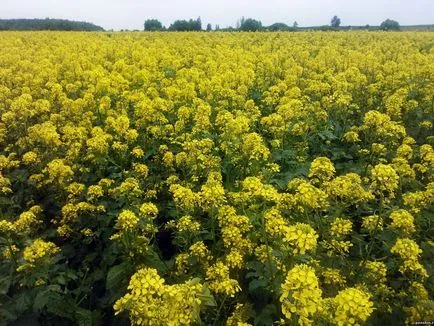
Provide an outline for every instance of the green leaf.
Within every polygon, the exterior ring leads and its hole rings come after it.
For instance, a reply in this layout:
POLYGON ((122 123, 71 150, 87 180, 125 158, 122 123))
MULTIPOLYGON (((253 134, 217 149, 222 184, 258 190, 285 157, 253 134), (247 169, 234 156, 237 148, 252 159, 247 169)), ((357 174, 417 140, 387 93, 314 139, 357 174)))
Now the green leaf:
POLYGON ((249 291, 253 292, 259 288, 263 288, 267 286, 267 281, 263 279, 253 279, 249 284, 249 291))
POLYGON ((80 308, 75 312, 77 324, 80 326, 88 326, 93 325, 92 311, 80 308))
POLYGON ((37 311, 40 310, 42 310, 47 304, 50 299, 50 292, 52 292, 48 289, 40 291, 39 291, 35 298, 33 306, 33 309, 37 311))
POLYGON ((5 276, 0 278, 0 294, 6 294, 8 291, 12 280, 10 276, 5 276))
POLYGON ((214 296, 213 296, 208 288, 205 288, 198 296, 198 297, 204 305, 212 307, 216 307, 216 302, 214 296))
POLYGON ((125 284, 125 279, 129 278, 132 269, 131 265, 127 262, 124 262, 120 264, 115 266, 114 266, 108 271, 106 281, 106 288, 112 291, 114 291, 118 289, 124 282, 125 284))
POLYGON ((255 319, 255 323, 254 324, 258 326, 261 325, 265 326, 272 325, 274 320, 274 316, 276 315, 276 308, 273 304, 269 304, 264 307, 264 308, 255 319))
POLYGON ((77 309, 75 302, 57 293, 53 292, 51 292, 50 296, 50 300, 48 300, 46 307, 47 307, 47 311, 57 316, 69 319, 73 319, 73 314, 72 312, 77 309))
POLYGON ((15 297, 15 306, 18 312, 24 312, 29 309, 30 304, 31 304, 30 300, 31 300, 30 296, 28 292, 23 292, 25 293, 22 293, 18 296, 15 297))

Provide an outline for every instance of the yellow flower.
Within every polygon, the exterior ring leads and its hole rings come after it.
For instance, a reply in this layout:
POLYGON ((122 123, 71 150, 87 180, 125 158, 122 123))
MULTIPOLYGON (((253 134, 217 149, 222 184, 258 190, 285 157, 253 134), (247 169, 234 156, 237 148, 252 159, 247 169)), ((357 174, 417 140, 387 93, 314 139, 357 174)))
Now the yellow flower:
POLYGON ((331 233, 333 235, 338 236, 342 236, 350 234, 352 230, 352 223, 349 219, 336 218, 332 223, 330 227, 331 233))
POLYGON ((128 210, 123 210, 119 215, 117 221, 117 228, 123 231, 127 231, 132 230, 136 227, 139 221, 139 218, 132 211, 128 210))
POLYGON ((395 194, 394 193, 398 187, 399 183, 399 177, 394 169, 389 165, 382 164, 378 164, 372 169, 371 173, 371 177, 372 181, 371 186, 375 189, 380 193, 388 193, 389 198, 394 198, 395 194))
POLYGON ((133 165, 133 169, 141 178, 146 179, 148 175, 149 170, 147 165, 138 163, 134 163, 133 165))
POLYGON ((290 243, 294 254, 301 253, 299 254, 304 254, 308 251, 315 249, 317 245, 317 240, 318 236, 313 228, 308 224, 301 223, 297 223, 297 224, 284 228, 284 236, 283 241, 290 243))
POLYGON ((300 325, 308 324, 312 323, 312 317, 318 312, 322 310, 322 292, 319 286, 318 280, 312 267, 303 264, 296 266, 288 272, 284 282, 281 287, 281 293, 280 300, 282 307, 282 312, 287 319, 290 320, 293 314, 297 316, 300 325))
POLYGON ((211 172, 208 176, 207 182, 201 187, 201 191, 198 193, 200 199, 201 205, 204 209, 210 209, 213 207, 217 207, 225 203, 226 201, 224 188, 221 183, 222 181, 222 177, 220 173, 211 172))
POLYGON ((363 188, 362 183, 360 176, 355 173, 349 173, 342 176, 337 177, 331 181, 325 184, 325 188, 326 192, 333 200, 340 201, 347 204, 351 205, 355 203, 358 204, 367 202, 375 197, 368 191, 363 188))
POLYGON ((145 203, 141 205, 139 209, 140 213, 144 215, 145 216, 152 218, 150 219, 154 219, 157 217, 158 213, 158 209, 156 205, 152 203, 145 203))
POLYGON ((40 162, 39 161, 38 155, 37 153, 33 151, 26 152, 23 156, 22 160, 24 164, 29 165, 40 162))
POLYGON ((207 278, 210 282, 209 284, 209 288, 216 293, 220 294, 224 294, 232 297, 241 290, 237 280, 231 279, 229 273, 229 267, 224 264, 220 261, 219 261, 208 268, 206 274, 207 278))
POLYGON ((73 170, 72 169, 69 165, 65 164, 65 161, 61 159, 55 159, 46 165, 48 166, 42 171, 48 174, 48 177, 47 182, 50 183, 57 183, 60 185, 64 185, 69 181, 71 180, 74 174, 73 170))
POLYGON ((135 147, 131 152, 134 157, 139 159, 144 157, 144 153, 143 149, 142 149, 139 147, 135 147))
POLYGON ((415 232, 414 217, 407 211, 403 209, 399 209, 391 213, 390 217, 392 220, 391 227, 400 231, 404 233, 405 234, 409 234, 415 232))
POLYGON ((415 241, 407 238, 398 238, 395 244, 391 249, 391 252, 400 256, 404 264, 399 268, 400 272, 404 273, 407 271, 419 273, 424 277, 428 276, 427 272, 424 267, 420 264, 419 259, 419 255, 423 252, 419 247, 415 241))
POLYGON ((164 280, 160 277, 155 269, 147 268, 143 268, 136 272, 131 278, 128 288, 129 292, 115 303, 113 307, 116 315, 123 311, 129 311, 130 315, 130 320, 133 325, 189 325, 198 321, 197 318, 202 304, 201 297, 206 288, 195 279, 189 280, 182 284, 166 285, 164 280))
POLYGON ((199 231, 201 226, 199 222, 193 220, 191 216, 187 215, 180 218, 176 221, 176 227, 177 231, 182 232, 195 232, 199 231))
POLYGON ((314 178, 319 181, 317 182, 322 182, 330 180, 334 175, 336 171, 331 161, 326 157, 317 157, 311 164, 309 171, 308 177, 310 178, 314 178))
POLYGON ((269 149, 264 145, 262 137, 256 133, 250 133, 243 136, 242 139, 243 142, 241 148, 243 154, 250 160, 265 160, 269 157, 270 153, 269 149))
POLYGON ((386 282, 387 267, 386 267, 385 263, 381 262, 371 261, 367 261, 365 265, 367 271, 366 276, 369 280, 375 284, 379 283, 383 283, 386 282))
POLYGON ((325 249, 327 249, 327 255, 332 256, 336 254, 339 255, 347 255, 350 249, 353 245, 350 241, 332 239, 327 241, 323 241, 322 244, 325 249))
POLYGON ((30 210, 26 212, 21 213, 19 217, 13 224, 13 228, 16 232, 21 233, 28 233, 32 231, 37 225, 43 223, 38 219, 36 214, 30 210))
POLYGON ((184 187, 178 184, 173 184, 172 186, 171 184, 169 189, 173 196, 176 205, 185 210, 188 211, 194 210, 196 206, 199 199, 198 195, 195 193, 190 189, 186 187, 184 187))
POLYGON ((314 186, 308 182, 304 180, 298 179, 293 179, 288 184, 288 188, 291 189, 295 188, 295 193, 294 197, 295 201, 298 205, 298 209, 303 212, 306 208, 316 210, 322 210, 328 208, 329 204, 328 199, 328 195, 322 190, 314 186))
POLYGON ((98 185, 90 185, 87 191, 87 196, 90 201, 100 198, 104 196, 104 191, 102 187, 98 185))
POLYGON ((333 321, 338 325, 352 325, 359 324, 367 320, 374 310, 370 295, 362 290, 355 288, 348 288, 339 292, 339 294, 333 299, 336 305, 336 309, 334 312, 334 316, 333 321))
POLYGON ((376 215, 370 215, 372 216, 367 216, 363 218, 362 227, 369 232, 373 232, 377 230, 379 231, 383 230, 383 221, 381 217, 376 215))
POLYGON ((346 277, 342 276, 339 269, 329 268, 327 268, 322 271, 321 275, 324 279, 324 284, 335 285, 342 286, 346 284, 346 277))
POLYGON ((360 142, 359 134, 355 131, 348 131, 348 132, 344 134, 343 139, 348 142, 353 143, 360 142))
POLYGON ((33 243, 25 248, 23 253, 23 257, 26 262, 26 264, 19 266, 17 270, 20 271, 25 269, 34 267, 38 264, 42 264, 46 262, 46 258, 49 258, 60 251, 60 249, 54 243, 40 239, 35 239, 33 243))

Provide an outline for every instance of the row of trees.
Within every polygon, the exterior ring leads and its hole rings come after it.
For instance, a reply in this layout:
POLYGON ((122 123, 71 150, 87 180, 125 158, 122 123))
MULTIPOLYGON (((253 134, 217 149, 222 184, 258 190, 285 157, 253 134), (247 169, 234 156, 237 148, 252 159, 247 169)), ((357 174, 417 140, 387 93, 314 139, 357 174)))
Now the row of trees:
MULTIPOLYGON (((202 30, 202 25, 201 18, 199 17, 195 20, 191 19, 187 21, 188 20, 177 20, 174 22, 166 29, 159 20, 155 19, 149 19, 145 21, 144 26, 144 31, 162 31, 166 30, 173 31, 198 31, 202 30)), ((207 29, 211 30, 212 29, 210 24, 208 24, 207 29)))
POLYGON ((53 19, 48 18, 44 19, 0 19, 0 30, 51 30, 74 31, 101 31, 105 30, 101 27, 87 22, 74 21, 59 19, 53 19))
MULTIPOLYGON (((166 31, 164 30, 173 31, 202 31, 202 23, 200 17, 195 20, 191 19, 187 21, 188 20, 177 20, 174 22, 167 28, 157 19, 149 19, 145 21, 144 26, 144 31, 166 31)), ((283 23, 276 23, 267 27, 262 25, 261 21, 250 18, 245 19, 243 16, 240 21, 237 22, 237 27, 235 28, 231 27, 220 29, 219 25, 215 25, 215 30, 235 30, 248 31, 269 30, 273 31, 282 30, 292 30, 297 28, 298 26, 297 22, 294 23, 293 28, 283 23)), ((212 25, 207 23, 206 31, 212 31, 212 25)))
MULTIPOLYGON (((397 21, 389 19, 387 19, 381 23, 380 28, 382 30, 400 30, 400 25, 397 21)), ((331 27, 337 28, 339 27, 341 23, 341 19, 337 16, 334 16, 331 21, 331 27)))
MULTIPOLYGON (((236 31, 236 30, 243 31, 294 31, 298 29, 298 23, 295 21, 292 26, 290 26, 284 23, 275 23, 269 26, 263 26, 261 21, 251 18, 247 18, 242 17, 237 23, 235 28, 231 27, 220 29, 219 25, 215 25, 215 30, 236 31)), ((185 20, 177 20, 167 28, 157 19, 149 19, 145 21, 144 28, 145 31, 162 31, 166 30, 173 31, 202 31, 202 25, 200 17, 195 20, 190 19, 189 21, 185 20)), ((400 26, 398 22, 390 19, 387 19, 381 23, 380 28, 382 30, 399 30, 400 26)), ((340 28, 341 20, 338 16, 334 16, 331 20, 330 26, 322 26, 317 28, 324 30, 329 29, 336 29, 340 28)), ((212 27, 211 24, 207 24, 206 31, 212 31, 212 27)))

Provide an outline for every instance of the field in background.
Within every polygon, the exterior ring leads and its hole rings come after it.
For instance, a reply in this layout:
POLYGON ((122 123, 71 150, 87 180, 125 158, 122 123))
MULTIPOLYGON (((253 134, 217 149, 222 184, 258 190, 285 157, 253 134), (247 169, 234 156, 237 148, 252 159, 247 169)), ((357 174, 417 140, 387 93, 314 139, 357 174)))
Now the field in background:
POLYGON ((1 32, 0 41, 0 325, 13 321, 49 325, 72 324, 93 325, 104 324, 175 325, 203 324, 207 325, 336 324, 400 324, 434 320, 433 282, 434 256, 434 34, 413 32, 199 33, 119 33, 1 32))

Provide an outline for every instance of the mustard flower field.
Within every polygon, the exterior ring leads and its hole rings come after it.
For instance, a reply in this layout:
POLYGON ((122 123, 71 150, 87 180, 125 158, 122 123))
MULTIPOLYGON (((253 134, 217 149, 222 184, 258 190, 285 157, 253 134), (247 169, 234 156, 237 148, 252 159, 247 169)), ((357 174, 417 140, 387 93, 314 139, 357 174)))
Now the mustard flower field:
POLYGON ((43 325, 397 325, 434 321, 434 33, 416 32, 184 33, 116 33, 2 32, 0 40, 0 325, 37 323, 43 325))

